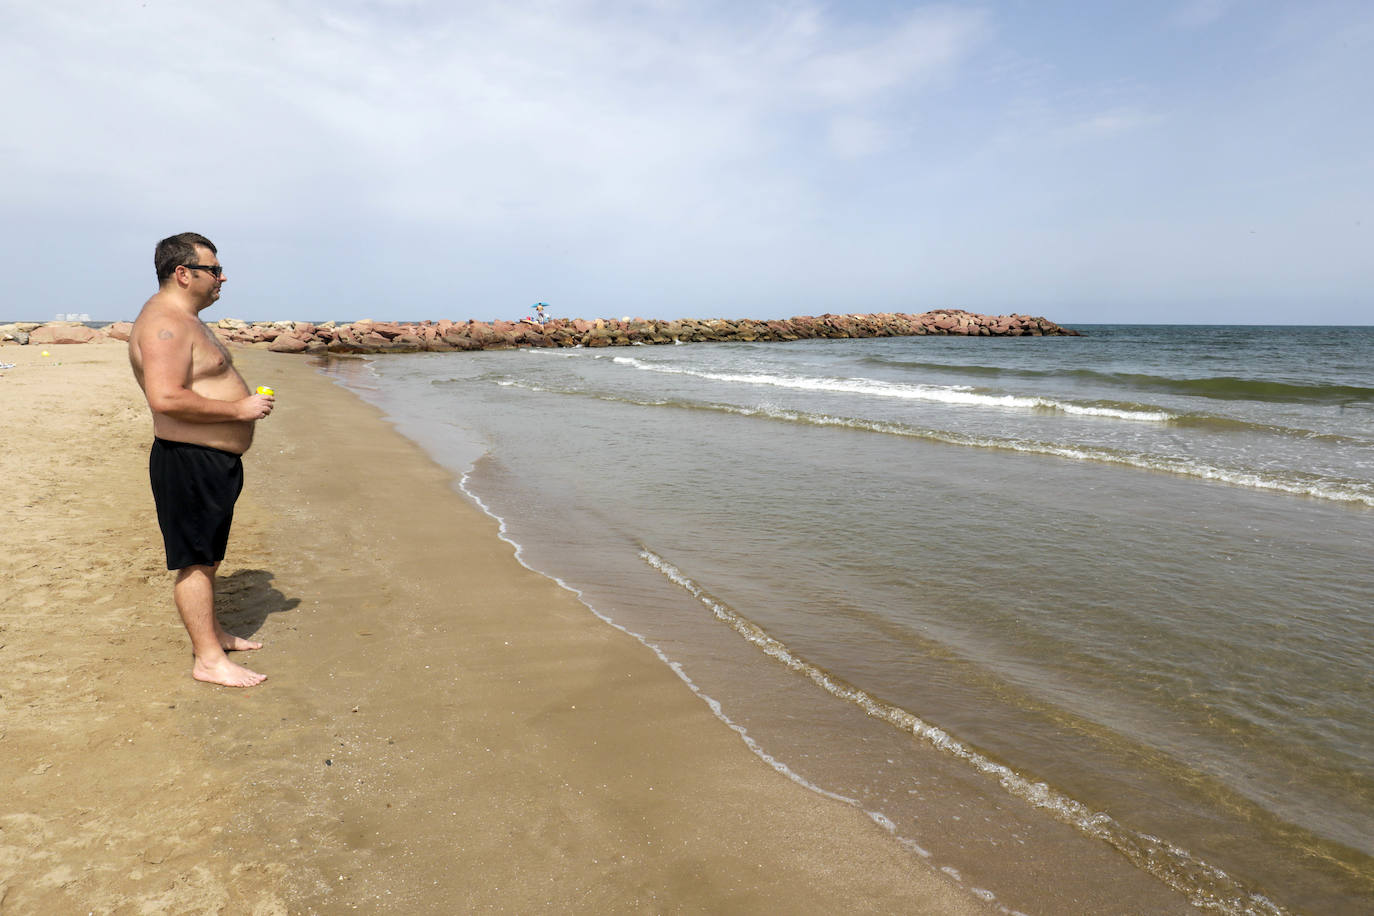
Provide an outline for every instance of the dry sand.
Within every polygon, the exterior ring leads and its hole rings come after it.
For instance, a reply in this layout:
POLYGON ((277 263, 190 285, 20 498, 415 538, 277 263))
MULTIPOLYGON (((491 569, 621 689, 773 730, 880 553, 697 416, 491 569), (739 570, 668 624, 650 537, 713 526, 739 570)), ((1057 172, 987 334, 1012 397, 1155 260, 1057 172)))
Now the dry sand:
POLYGON ((565 590, 520 566, 490 520, 454 491, 449 476, 365 405, 314 372, 306 359, 247 350, 236 355, 250 383, 276 387, 279 409, 259 427, 217 603, 228 629, 267 643, 245 661, 271 679, 249 691, 209 686, 190 679, 189 643, 174 610, 145 473, 152 426, 120 344, 0 348, 0 401, 4 406, 0 467, 6 497, 0 533, 0 913, 582 912, 977 913, 989 910, 951 879, 922 864, 859 811, 810 792, 773 771, 641 644, 597 620, 565 590))

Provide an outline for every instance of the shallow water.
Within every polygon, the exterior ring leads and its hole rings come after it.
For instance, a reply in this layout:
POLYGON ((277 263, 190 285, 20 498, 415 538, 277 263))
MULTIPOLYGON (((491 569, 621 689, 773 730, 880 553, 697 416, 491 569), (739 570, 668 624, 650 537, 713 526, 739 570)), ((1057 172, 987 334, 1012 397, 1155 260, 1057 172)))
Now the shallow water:
POLYGON ((383 407, 403 431, 465 477, 464 487, 502 520, 527 563, 576 587, 597 611, 655 642, 773 757, 813 784, 875 810, 915 846, 931 845, 919 777, 894 756, 863 764, 851 750, 875 727, 934 748, 997 792, 1014 794, 1113 846, 1147 872, 1221 912, 1361 912, 1374 897, 1374 611, 1374 571, 1374 329, 1096 327, 1081 338, 918 338, 411 355, 332 363, 334 375, 383 407), (786 671, 792 686, 764 689, 764 672, 786 671))

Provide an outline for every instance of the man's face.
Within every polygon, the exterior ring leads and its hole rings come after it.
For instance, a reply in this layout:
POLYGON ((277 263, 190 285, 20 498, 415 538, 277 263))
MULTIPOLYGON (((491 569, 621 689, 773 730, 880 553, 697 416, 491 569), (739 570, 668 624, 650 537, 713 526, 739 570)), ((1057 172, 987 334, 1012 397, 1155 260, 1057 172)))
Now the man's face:
MULTIPOLYGON (((217 278, 213 271, 204 269, 192 269, 183 267, 178 270, 185 270, 188 277, 187 291, 195 298, 202 301, 201 309, 207 308, 219 299, 222 284, 226 278, 222 273, 217 278)), ((220 263, 215 253, 202 246, 196 246, 196 264, 203 268, 219 267, 220 263)))

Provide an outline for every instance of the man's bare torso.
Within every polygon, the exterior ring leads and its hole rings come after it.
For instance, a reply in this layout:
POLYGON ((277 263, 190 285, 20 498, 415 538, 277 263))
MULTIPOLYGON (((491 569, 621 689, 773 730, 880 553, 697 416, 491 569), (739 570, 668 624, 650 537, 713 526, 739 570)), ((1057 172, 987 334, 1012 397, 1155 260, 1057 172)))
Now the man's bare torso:
MULTIPOLYGON (((232 356, 224 345, 202 321, 159 302, 156 294, 144 307, 134 325, 129 341, 130 360, 137 381, 146 392, 141 341, 145 334, 185 334, 191 337, 191 357, 186 370, 185 387, 205 398, 223 401, 236 401, 250 394, 248 386, 234 366, 232 356)), ((159 438, 202 445, 241 454, 253 444, 254 421, 190 422, 153 411, 154 433, 159 438)))

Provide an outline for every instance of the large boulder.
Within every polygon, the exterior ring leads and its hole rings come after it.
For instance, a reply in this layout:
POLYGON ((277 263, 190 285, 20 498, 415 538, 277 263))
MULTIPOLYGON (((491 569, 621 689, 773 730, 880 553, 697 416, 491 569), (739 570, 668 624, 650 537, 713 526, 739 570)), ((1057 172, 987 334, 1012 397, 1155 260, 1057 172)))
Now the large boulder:
POLYGON ((29 335, 29 344, 55 345, 60 344, 77 344, 88 343, 103 336, 94 329, 80 325, 62 325, 53 324, 40 327, 32 331, 29 335))
POLYGON ((297 353, 305 351, 307 347, 307 341, 288 334, 279 334, 268 347, 271 352, 297 353))
POLYGON ((373 322, 371 329, 372 333, 379 335, 389 340, 394 340, 403 336, 406 332, 402 326, 394 322, 373 322))
POLYGON ((102 329, 111 339, 122 341, 127 341, 131 335, 132 327, 132 323, 127 321, 120 321, 110 324, 102 329))
POLYGON ((481 349, 481 343, 473 339, 465 334, 459 333, 454 329, 444 334, 440 339, 456 350, 472 351, 481 349))
POLYGON ((412 333, 404 333, 393 339, 388 348, 388 352, 417 352, 424 349, 424 342, 421 337, 412 333))

